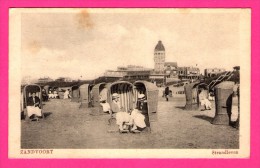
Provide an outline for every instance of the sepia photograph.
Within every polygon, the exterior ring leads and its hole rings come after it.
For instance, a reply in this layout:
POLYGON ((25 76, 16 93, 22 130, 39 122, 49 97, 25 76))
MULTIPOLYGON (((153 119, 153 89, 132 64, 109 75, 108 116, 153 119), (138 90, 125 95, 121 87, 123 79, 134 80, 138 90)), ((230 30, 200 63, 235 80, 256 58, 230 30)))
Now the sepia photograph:
POLYGON ((9 157, 20 158, 133 158, 248 158, 250 151, 250 84, 251 10, 246 8, 229 9, 203 8, 62 8, 14 8, 9 10, 9 54, 9 157))

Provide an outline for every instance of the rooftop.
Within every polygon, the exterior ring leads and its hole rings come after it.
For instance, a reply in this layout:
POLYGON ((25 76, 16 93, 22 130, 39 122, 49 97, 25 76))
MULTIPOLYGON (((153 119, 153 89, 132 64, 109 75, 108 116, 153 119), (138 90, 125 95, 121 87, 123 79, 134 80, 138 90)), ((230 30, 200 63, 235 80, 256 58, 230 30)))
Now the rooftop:
POLYGON ((155 51, 165 51, 164 44, 163 46, 162 41, 158 41, 158 43, 155 48, 155 51))

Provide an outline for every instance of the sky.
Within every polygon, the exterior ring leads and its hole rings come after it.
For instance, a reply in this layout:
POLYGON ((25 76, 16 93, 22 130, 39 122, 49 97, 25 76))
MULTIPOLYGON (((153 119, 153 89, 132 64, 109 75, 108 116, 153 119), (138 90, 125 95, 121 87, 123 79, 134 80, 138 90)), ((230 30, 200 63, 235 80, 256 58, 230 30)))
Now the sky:
POLYGON ((22 75, 37 78, 48 76, 54 79, 61 77, 69 77, 73 79, 92 79, 103 75, 106 70, 116 70, 117 66, 138 65, 148 68, 154 68, 153 53, 156 45, 161 39, 166 51, 166 61, 173 62, 177 62, 179 66, 198 66, 202 74, 205 68, 224 68, 231 71, 234 66, 239 65, 240 44, 239 37, 239 24, 240 20, 239 13, 225 12, 192 12, 186 11, 176 12, 163 12, 154 10, 153 12, 146 12, 142 9, 133 11, 130 9, 121 10, 117 11, 97 9, 98 13, 84 9, 72 10, 74 11, 62 12, 44 12, 22 13, 21 18, 21 48, 22 66, 22 75))

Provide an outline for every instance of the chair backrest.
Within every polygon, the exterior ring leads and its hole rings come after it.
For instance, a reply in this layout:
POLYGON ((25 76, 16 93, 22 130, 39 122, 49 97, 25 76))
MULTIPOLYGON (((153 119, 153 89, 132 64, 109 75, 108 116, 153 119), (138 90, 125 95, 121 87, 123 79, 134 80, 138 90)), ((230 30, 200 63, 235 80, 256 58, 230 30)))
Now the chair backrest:
POLYGON ((134 105, 133 104, 134 93, 133 92, 133 84, 129 83, 131 82, 123 81, 119 81, 111 84, 109 88, 108 101, 111 106, 112 100, 112 96, 115 92, 116 93, 119 95, 120 106, 124 109, 123 110, 127 112, 127 111, 132 110, 134 105))
POLYGON ((27 101, 28 99, 31 95, 31 93, 35 92, 37 97, 39 97, 40 101, 40 106, 42 109, 42 90, 40 86, 35 84, 29 84, 31 85, 26 85, 23 90, 23 96, 24 108, 28 107, 27 106, 27 101))
POLYGON ((152 83, 145 81, 136 81, 134 84, 134 94, 135 92, 134 100, 137 105, 137 98, 139 94, 143 94, 147 97, 146 98, 148 109, 148 113, 153 113, 157 112, 158 104, 158 100, 159 90, 157 86, 152 83))

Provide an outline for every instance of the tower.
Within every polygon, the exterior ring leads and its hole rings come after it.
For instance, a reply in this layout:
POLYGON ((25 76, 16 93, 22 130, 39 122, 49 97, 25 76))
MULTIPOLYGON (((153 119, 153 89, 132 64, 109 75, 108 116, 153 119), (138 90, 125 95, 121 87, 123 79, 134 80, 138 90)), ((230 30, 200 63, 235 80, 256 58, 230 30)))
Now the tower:
POLYGON ((164 69, 165 57, 165 49, 162 43, 162 41, 158 41, 158 43, 155 48, 154 51, 154 69, 155 73, 162 73, 160 74, 164 73, 164 69))

